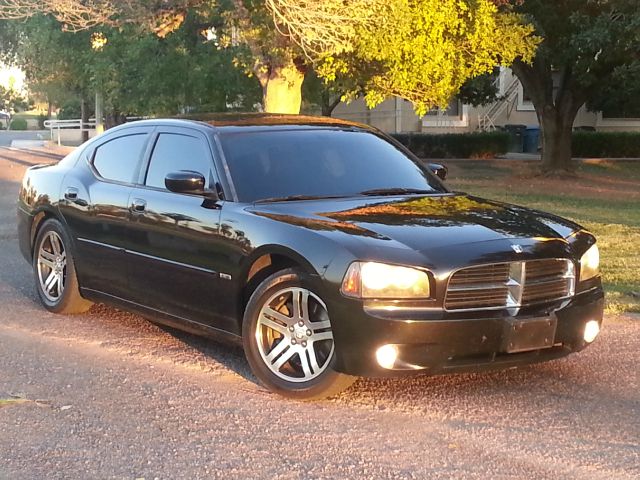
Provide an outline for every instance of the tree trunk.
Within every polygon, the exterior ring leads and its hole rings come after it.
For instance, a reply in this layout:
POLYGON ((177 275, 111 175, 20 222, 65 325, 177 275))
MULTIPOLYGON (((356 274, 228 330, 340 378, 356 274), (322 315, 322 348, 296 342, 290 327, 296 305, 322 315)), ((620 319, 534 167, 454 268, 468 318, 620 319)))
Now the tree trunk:
POLYGON ((530 96, 534 105, 541 129, 542 143, 542 168, 544 172, 559 171, 571 171, 573 166, 572 161, 572 134, 573 124, 579 110, 586 100, 584 94, 576 84, 570 67, 565 67, 559 71, 560 78, 558 89, 554 92, 554 71, 549 63, 538 58, 531 64, 527 64, 517 59, 511 67, 530 96))
POLYGON ((301 90, 304 77, 304 72, 292 62, 282 66, 271 66, 268 73, 263 74, 258 77, 263 88, 263 100, 265 112, 273 113, 292 114, 299 114, 301 106, 302 96, 301 90))
POLYGON ((81 143, 88 141, 89 137, 89 133, 86 129, 88 120, 88 112, 86 102, 83 96, 80 101, 81 115, 81 143))
POLYGON ((341 100, 341 96, 332 97, 330 93, 325 91, 321 96, 321 110, 322 116, 331 117, 334 110, 337 107, 341 100))
POLYGON ((540 122, 542 141, 542 168, 544 172, 561 171, 571 171, 573 168, 572 157, 572 133, 574 120, 577 112, 567 112, 563 114, 557 111, 555 107, 551 106, 546 106, 538 116, 540 122))

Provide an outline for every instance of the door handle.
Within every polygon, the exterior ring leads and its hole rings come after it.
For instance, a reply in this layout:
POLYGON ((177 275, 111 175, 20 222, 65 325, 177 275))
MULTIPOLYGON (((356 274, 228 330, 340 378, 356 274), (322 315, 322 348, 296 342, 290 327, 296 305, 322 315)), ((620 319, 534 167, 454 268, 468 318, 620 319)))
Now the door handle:
POLYGON ((68 187, 65 191, 64 196, 65 199, 70 200, 77 200, 79 190, 76 188, 72 187, 68 187))
POLYGON ((141 213, 145 211, 146 207, 146 201, 142 199, 136 198, 134 198, 131 205, 131 211, 135 213, 141 213))

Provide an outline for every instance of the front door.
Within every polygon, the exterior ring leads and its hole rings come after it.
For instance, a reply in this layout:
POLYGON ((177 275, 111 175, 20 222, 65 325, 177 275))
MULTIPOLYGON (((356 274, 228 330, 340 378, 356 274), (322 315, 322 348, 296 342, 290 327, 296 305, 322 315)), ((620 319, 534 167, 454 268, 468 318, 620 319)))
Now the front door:
POLYGON ((216 177, 211 149, 207 138, 197 130, 180 127, 160 128, 156 131, 146 173, 140 180, 141 184, 133 188, 130 199, 130 221, 129 236, 131 244, 127 252, 131 296, 134 301, 153 309, 226 330, 233 330, 233 319, 219 318, 217 304, 221 280, 219 274, 220 256, 218 251, 221 202, 212 202, 196 195, 173 193, 165 188, 164 179, 168 173, 184 170, 196 171, 205 176, 207 188, 216 184, 216 177))

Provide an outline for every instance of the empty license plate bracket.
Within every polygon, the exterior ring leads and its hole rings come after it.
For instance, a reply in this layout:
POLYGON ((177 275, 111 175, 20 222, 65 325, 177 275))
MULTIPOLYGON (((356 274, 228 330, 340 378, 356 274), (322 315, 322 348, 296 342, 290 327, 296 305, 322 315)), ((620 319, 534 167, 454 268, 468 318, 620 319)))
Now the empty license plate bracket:
POLYGON ((548 317, 540 317, 521 319, 510 318, 505 320, 503 328, 502 347, 502 351, 509 353, 516 353, 553 347, 557 324, 557 319, 554 315, 548 317))

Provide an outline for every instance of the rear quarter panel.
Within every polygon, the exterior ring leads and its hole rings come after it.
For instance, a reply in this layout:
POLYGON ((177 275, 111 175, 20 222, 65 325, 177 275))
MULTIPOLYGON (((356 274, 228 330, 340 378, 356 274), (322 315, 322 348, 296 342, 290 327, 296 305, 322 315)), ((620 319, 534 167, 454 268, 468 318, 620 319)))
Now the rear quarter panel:
POLYGON ((77 150, 56 164, 44 165, 36 165, 26 170, 19 191, 17 206, 17 224, 19 245, 22 254, 27 261, 32 262, 32 248, 37 230, 45 218, 53 217, 62 220, 58 208, 61 193, 60 188, 64 178, 77 159, 77 150))

